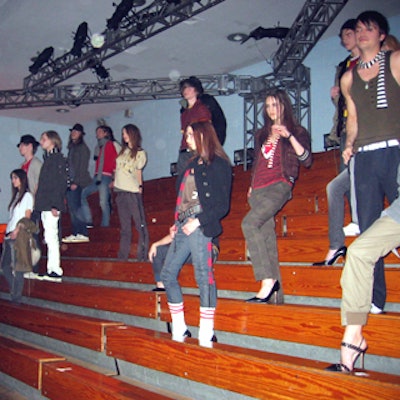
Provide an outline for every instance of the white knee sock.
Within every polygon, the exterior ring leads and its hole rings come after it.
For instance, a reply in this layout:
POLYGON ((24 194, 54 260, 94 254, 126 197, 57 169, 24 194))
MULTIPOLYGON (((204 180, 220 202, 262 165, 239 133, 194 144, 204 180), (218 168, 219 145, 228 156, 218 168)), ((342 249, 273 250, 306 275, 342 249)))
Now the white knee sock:
POLYGON ((184 315, 184 307, 183 303, 168 303, 169 309, 171 314, 172 322, 172 339, 176 341, 183 342, 185 337, 184 335, 187 329, 187 326, 185 322, 184 315))
POLYGON ((214 320, 215 308, 205 307, 200 307, 200 313, 199 336, 199 342, 200 346, 207 347, 212 347, 212 340, 214 333, 214 320))

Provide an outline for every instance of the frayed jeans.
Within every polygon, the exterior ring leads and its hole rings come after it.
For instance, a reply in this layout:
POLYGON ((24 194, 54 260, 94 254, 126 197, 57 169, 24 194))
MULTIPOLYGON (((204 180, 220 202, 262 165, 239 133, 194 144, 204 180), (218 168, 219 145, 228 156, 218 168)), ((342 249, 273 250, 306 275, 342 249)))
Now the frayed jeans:
POLYGON ((205 236, 199 226, 192 234, 187 235, 181 230, 186 221, 178 224, 178 229, 174 239, 169 248, 161 274, 161 279, 166 289, 167 298, 169 303, 179 303, 183 302, 182 290, 177 279, 180 271, 190 254, 192 255, 192 263, 194 268, 196 281, 200 292, 200 307, 209 307, 216 308, 217 292, 213 269, 212 256, 212 238, 205 236))

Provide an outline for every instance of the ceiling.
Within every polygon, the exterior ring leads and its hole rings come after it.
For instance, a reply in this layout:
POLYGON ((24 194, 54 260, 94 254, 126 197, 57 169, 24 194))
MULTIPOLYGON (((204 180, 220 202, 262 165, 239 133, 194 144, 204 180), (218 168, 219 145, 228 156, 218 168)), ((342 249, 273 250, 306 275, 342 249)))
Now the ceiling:
MULTIPOLYGON (((104 62, 104 66, 109 70, 112 80, 117 81, 127 79, 163 78, 175 75, 207 75, 231 72, 263 61, 268 62, 280 45, 276 39, 249 40, 243 44, 227 41, 227 35, 237 32, 249 33, 259 26, 266 28, 278 26, 290 27, 304 4, 303 0, 226 0, 200 14, 134 46, 122 53, 104 62)), ((81 22, 86 21, 92 34, 104 31, 106 27, 106 20, 111 17, 115 10, 111 0, 73 0, 65 1, 43 0, 0 0, 0 90, 19 89, 23 87, 23 78, 29 75, 28 68, 32 63, 31 59, 48 46, 53 46, 55 50, 54 58, 59 57, 72 48, 75 31, 81 22)), ((87 105, 72 109, 67 113, 61 114, 55 111, 55 107, 14 110, 0 110, 0 115, 70 125, 77 121, 84 122, 106 117, 113 113, 130 108, 131 103, 111 103, 107 104, 87 105)), ((342 23, 347 19, 354 16, 367 9, 379 10, 388 17, 400 14, 400 0, 350 0, 326 32, 322 38, 336 35, 342 23)), ((97 82, 97 76, 88 70, 69 79, 65 84, 97 82)), ((114 0, 118 5, 121 0, 114 0)))

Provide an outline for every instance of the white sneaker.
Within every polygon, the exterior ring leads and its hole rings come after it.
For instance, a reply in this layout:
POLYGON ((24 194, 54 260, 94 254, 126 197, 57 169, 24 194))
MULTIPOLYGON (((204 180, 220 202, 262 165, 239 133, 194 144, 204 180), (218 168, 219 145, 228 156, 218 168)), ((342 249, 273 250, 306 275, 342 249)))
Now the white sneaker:
POLYGON ((343 227, 343 231, 346 237, 351 236, 357 236, 360 234, 360 230, 358 224, 352 222, 347 225, 348 226, 343 227))
POLYGON ((81 234, 77 234, 74 239, 73 242, 78 243, 89 242, 89 237, 86 236, 81 234))
POLYGON ((68 236, 62 239, 62 242, 65 243, 71 243, 75 241, 76 237, 76 236, 71 234, 71 235, 68 236))
POLYGON ((38 277, 37 279, 46 281, 55 282, 62 282, 62 275, 60 275, 54 272, 49 273, 42 275, 38 275, 38 277))
POLYGON ((38 279, 38 274, 33 272, 27 272, 25 273, 24 274, 24 278, 27 279, 38 279))
POLYGON ((89 238, 87 236, 80 234, 75 235, 70 235, 62 239, 62 242, 65 243, 78 243, 89 242, 89 238))
POLYGON ((378 314, 382 314, 385 312, 380 308, 376 306, 376 305, 372 303, 371 306, 370 313, 373 314, 377 315, 378 314))

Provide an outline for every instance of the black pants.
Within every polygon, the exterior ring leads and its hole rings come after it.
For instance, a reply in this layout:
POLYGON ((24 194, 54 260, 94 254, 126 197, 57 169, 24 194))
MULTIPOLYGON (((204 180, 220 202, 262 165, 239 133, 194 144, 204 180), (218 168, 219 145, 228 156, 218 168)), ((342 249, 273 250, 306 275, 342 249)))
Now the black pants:
POLYGON ((14 240, 9 239, 5 239, 3 243, 3 249, 1 261, 1 266, 3 270, 4 275, 8 283, 11 296, 11 300, 14 302, 20 302, 22 297, 22 293, 24 284, 24 277, 22 272, 13 271, 13 267, 15 264, 15 257, 14 240))

